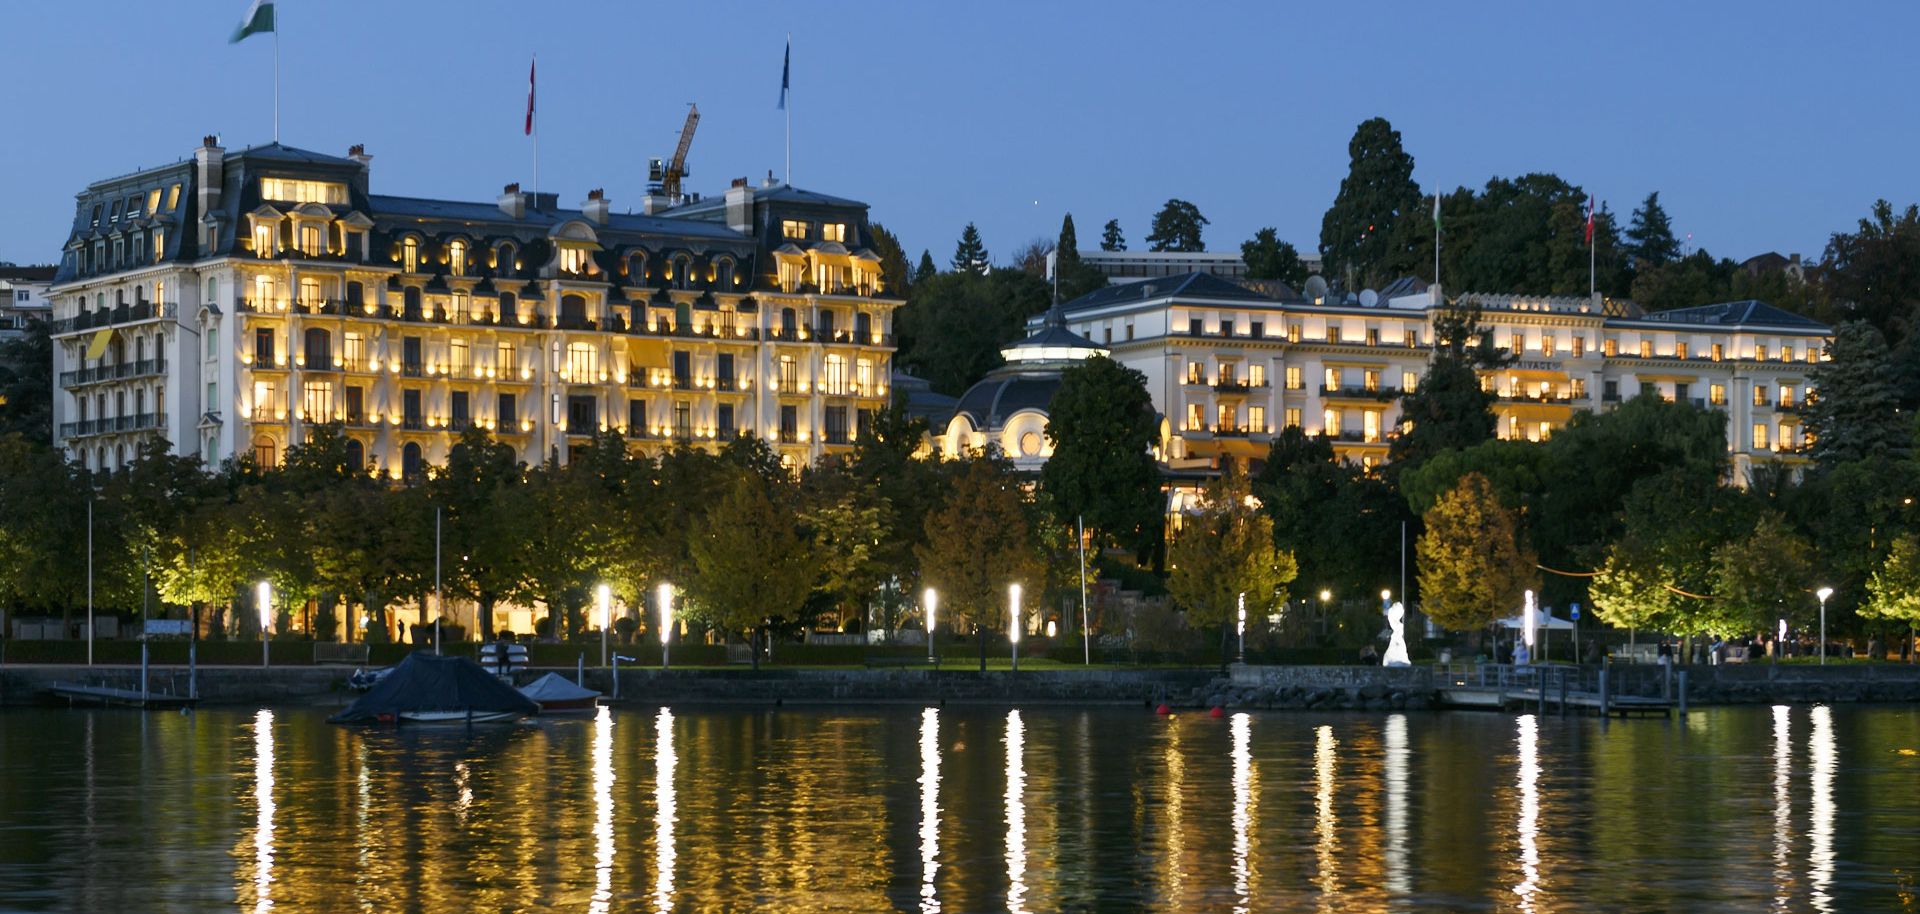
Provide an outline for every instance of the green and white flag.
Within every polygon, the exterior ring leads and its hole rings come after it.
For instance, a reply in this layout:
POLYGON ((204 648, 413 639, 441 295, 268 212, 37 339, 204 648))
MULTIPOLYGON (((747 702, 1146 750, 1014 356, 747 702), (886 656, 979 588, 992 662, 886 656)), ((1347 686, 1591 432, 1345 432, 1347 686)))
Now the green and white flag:
POLYGON ((254 34, 276 31, 274 0, 254 0, 243 20, 230 37, 230 43, 236 43, 254 34))

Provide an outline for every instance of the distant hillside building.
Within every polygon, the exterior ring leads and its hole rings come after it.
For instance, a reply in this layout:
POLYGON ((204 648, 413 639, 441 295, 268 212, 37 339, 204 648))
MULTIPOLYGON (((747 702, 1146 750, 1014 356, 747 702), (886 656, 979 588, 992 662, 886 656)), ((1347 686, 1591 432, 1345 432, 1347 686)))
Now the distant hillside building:
POLYGON ((621 213, 596 189, 575 209, 510 183, 494 201, 458 202, 372 193, 369 155, 357 145, 344 158, 271 143, 230 152, 210 137, 188 160, 96 182, 82 191, 51 294, 55 343, 55 443, 91 469, 122 467, 145 438, 160 437, 211 465, 244 455, 273 466, 323 422, 341 426, 355 467, 399 480, 442 461, 460 432, 477 425, 511 446, 522 461, 562 458, 596 432, 616 429, 640 449, 718 443, 746 433, 768 440, 790 466, 849 448, 859 430, 888 402, 897 298, 884 288, 864 203, 773 183, 755 187, 741 178, 721 196, 684 203, 650 196, 642 213, 621 213))
MULTIPOLYGON (((1200 273, 1228 280, 1244 280, 1248 270, 1238 251, 1197 252, 1106 251, 1097 249, 1078 251, 1082 262, 1100 271, 1114 285, 1151 279, 1200 273)), ((1315 250, 1302 251, 1300 256, 1309 273, 1319 273, 1322 261, 1315 250)))
POLYGON ((51 303, 47 295, 57 269, 51 266, 0 266, 0 341, 22 335, 30 321, 46 320, 51 312, 51 303))

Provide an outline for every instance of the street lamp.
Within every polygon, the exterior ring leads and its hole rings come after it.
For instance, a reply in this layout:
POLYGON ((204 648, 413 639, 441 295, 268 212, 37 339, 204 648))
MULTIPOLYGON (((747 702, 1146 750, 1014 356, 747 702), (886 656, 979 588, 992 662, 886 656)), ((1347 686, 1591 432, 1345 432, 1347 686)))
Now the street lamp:
POLYGON ((937 594, 934 588, 928 587, 923 594, 923 603, 927 640, 928 660, 930 664, 935 662, 935 639, 937 604, 937 594))
POLYGON ((262 581, 257 584, 256 592, 257 596, 257 606, 262 644, 262 664, 264 668, 269 665, 269 631, 271 604, 271 587, 268 581, 262 581))
POLYGON ((1536 631, 1538 623, 1538 615, 1535 595, 1532 590, 1525 590, 1524 595, 1524 603, 1523 636, 1529 663, 1531 663, 1536 640, 1536 631))
POLYGON ((597 586, 596 599, 602 633, 602 667, 607 666, 609 662, 609 646, 608 633, 611 621, 611 593, 609 584, 603 583, 597 586))
POLYGON ((1239 660, 1244 663, 1244 638, 1246 622, 1245 594, 1241 591, 1237 597, 1237 630, 1239 645, 1239 660))
POLYGON ((660 640, 662 651, 662 670, 669 669, 670 632, 672 623, 672 586, 667 583, 661 583, 657 590, 657 597, 660 625, 660 640))
POLYGON ((1777 627, 1777 634, 1775 652, 1776 658, 1784 656, 1784 641, 1787 631, 1787 623, 1783 616, 1778 620, 1777 627))
POLYGON ((1827 601, 1834 591, 1831 587, 1822 586, 1816 593, 1820 603, 1820 637, 1819 656, 1821 665, 1825 665, 1827 649, 1826 616, 1826 605, 1827 601))
POLYGON ((1021 585, 1017 583, 1010 585, 1009 590, 1011 616, 1010 625, 1010 635, 1012 670, 1017 672, 1018 666, 1018 649, 1021 631, 1020 618, 1021 585))

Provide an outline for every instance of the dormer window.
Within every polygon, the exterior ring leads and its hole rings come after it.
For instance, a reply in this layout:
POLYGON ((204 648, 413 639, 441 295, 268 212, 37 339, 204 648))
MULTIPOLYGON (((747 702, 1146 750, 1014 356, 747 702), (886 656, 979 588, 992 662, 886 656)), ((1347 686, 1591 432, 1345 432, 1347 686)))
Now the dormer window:
POLYGON ((163 259, 165 239, 165 230, 162 228, 154 228, 152 234, 153 240, 152 244, 153 256, 153 260, 156 264, 163 259))
POLYGON ((560 251, 560 268, 563 272, 577 274, 585 272, 588 252, 580 248, 566 247, 560 251))
POLYGON ((693 277, 691 259, 685 256, 674 258, 671 279, 674 288, 683 290, 692 288, 693 277))
POLYGON ((734 264, 732 260, 723 258, 717 262, 715 267, 716 281, 719 288, 723 290, 730 290, 735 285, 734 270, 734 264))
POLYGON ((324 252, 323 234, 321 226, 310 224, 300 226, 299 233, 299 249, 309 257, 318 257, 324 252))
POLYGON ((419 262, 419 243, 416 238, 408 237, 402 241, 401 249, 403 270, 409 273, 418 272, 419 262))
POLYGON ((846 223, 826 223, 821 226, 821 240, 844 243, 846 239, 846 223))
POLYGON ((270 257, 274 252, 274 227, 265 223, 254 226, 253 233, 253 246, 255 254, 260 257, 270 257))
POLYGON ((809 225, 806 221, 788 220, 782 220, 782 238, 794 240, 806 240, 809 236, 809 225))
POLYGON ((158 213, 161 199, 161 190, 156 188, 149 191, 147 198, 147 211, 151 213, 158 213))
POLYGON ((346 204, 346 185, 332 182, 310 181, 268 177, 261 180, 261 194, 264 199, 284 202, 334 204, 346 204))
POLYGON ((455 240, 450 243, 448 248, 449 264, 449 270, 452 275, 465 275, 467 266, 467 247, 465 241, 455 240))
POLYGON ((516 248, 510 243, 503 243, 496 248, 494 268, 497 272, 504 274, 515 270, 516 248))
POLYGON ((121 214, 121 202, 117 200, 111 204, 110 217, 110 222, 117 222, 121 214))

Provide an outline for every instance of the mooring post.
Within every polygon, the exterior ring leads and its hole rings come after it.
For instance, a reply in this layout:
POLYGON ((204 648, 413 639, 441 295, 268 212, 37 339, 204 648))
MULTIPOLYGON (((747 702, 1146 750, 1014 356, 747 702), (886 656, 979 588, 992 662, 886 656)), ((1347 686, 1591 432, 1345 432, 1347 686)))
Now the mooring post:
POLYGON ((1678 695, 1679 715, 1684 718, 1687 714, 1687 692, 1688 672, 1682 669, 1678 674, 1678 695))
POLYGON ((141 643, 141 696, 143 709, 149 701, 149 656, 148 643, 143 639, 141 643))
POLYGON ((1609 671, 1607 666, 1603 666, 1598 673, 1599 709, 1603 719, 1609 715, 1609 671))
POLYGON ((576 684, 584 689, 584 653, 580 653, 577 658, 576 684))

